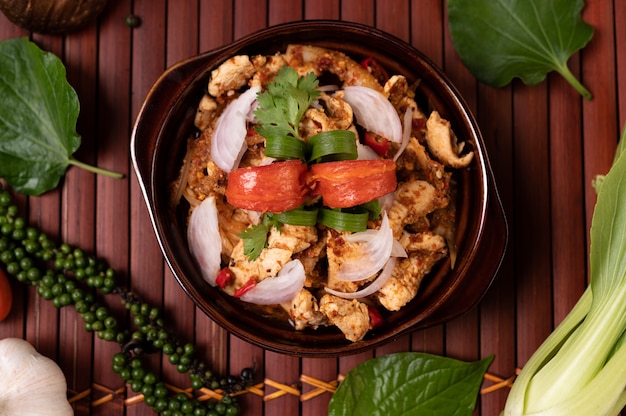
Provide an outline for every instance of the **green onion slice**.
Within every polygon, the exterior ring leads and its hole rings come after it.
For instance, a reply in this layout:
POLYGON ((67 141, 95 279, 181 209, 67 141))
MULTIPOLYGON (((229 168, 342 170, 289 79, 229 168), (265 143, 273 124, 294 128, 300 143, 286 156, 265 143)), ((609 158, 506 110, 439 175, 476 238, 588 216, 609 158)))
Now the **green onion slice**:
POLYGON ((346 212, 339 210, 324 208, 319 208, 318 222, 328 227, 339 231, 356 232, 365 231, 367 228, 367 224, 369 217, 369 212, 346 212))
POLYGON ((297 208, 292 210, 281 213, 275 214, 274 213, 273 218, 284 224, 296 225, 309 226, 316 226, 318 219, 318 209, 306 210, 302 208, 297 208))
POLYGON ((320 161, 341 160, 353 160, 358 158, 357 152, 356 137, 353 131, 345 130, 332 130, 319 133, 309 138, 308 143, 310 154, 308 158, 310 162, 320 161))
POLYGON ((358 208, 362 209, 368 212, 369 216, 370 219, 374 220, 379 218, 382 212, 382 208, 378 199, 376 199, 369 202, 362 204, 357 207, 358 208))
POLYGON ((305 160, 305 142, 293 136, 284 136, 280 137, 276 137, 266 138, 265 156, 272 157, 278 159, 298 159, 305 160))

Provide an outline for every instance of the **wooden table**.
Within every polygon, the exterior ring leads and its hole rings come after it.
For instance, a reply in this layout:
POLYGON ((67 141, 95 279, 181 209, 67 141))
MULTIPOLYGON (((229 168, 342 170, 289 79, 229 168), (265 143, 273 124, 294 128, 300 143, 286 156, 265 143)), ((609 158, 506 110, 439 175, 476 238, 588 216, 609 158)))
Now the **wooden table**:
MULTIPOLYGON (((582 17, 596 28, 589 46, 572 58, 569 65, 595 97, 585 101, 558 76, 551 75, 539 86, 527 87, 517 81, 499 90, 478 83, 461 62, 452 45, 448 30, 444 1, 375 0, 273 0, 197 1, 136 0, 110 2, 96 24, 66 36, 32 34, 0 16, 0 39, 29 35, 42 48, 55 53, 65 62, 69 80, 79 95, 81 107, 78 129, 83 141, 77 158, 126 174, 124 180, 111 180, 71 167, 59 188, 40 197, 16 197, 19 207, 29 220, 58 241, 65 241, 104 258, 118 271, 129 288, 150 303, 161 306, 181 338, 196 341, 204 358, 220 374, 237 374, 243 367, 256 366, 257 388, 240 396, 246 415, 324 415, 332 393, 311 384, 315 381, 331 384, 357 364, 372 357, 400 351, 424 351, 472 361, 492 354, 496 355, 488 374, 505 379, 513 375, 576 302, 586 284, 588 233, 595 197, 590 180, 608 169, 626 114, 626 84, 617 77, 626 70, 624 54, 626 2, 590 0, 582 17), (284 22, 318 18, 354 21, 377 27, 410 42, 438 64, 461 91, 477 117, 486 142, 510 228, 509 250, 496 280, 479 306, 452 322, 405 336, 377 350, 340 358, 300 359, 263 350, 224 332, 198 310, 180 288, 163 262, 129 158, 129 143, 133 121, 151 85, 165 68, 184 58, 220 46, 267 26, 284 22), (131 30, 124 19, 132 13, 141 18, 141 25, 131 30), (277 387, 275 383, 295 387, 295 391, 277 387)), ((119 347, 86 333, 72 307, 59 310, 37 296, 34 290, 13 281, 15 303, 10 317, 0 324, 0 337, 25 337, 42 353, 55 359, 65 372, 71 396, 85 392, 84 398, 75 397, 76 414, 140 415, 153 413, 111 372, 111 356, 119 347)), ((508 387, 480 395, 478 415, 498 415, 507 395, 508 387)), ((183 389, 190 383, 163 360, 163 377, 173 386, 183 389)), ((112 310, 123 313, 119 304, 111 302, 112 310)), ((157 367, 162 363, 156 356, 152 363, 157 367)), ((484 388, 495 383, 485 379, 484 388)))

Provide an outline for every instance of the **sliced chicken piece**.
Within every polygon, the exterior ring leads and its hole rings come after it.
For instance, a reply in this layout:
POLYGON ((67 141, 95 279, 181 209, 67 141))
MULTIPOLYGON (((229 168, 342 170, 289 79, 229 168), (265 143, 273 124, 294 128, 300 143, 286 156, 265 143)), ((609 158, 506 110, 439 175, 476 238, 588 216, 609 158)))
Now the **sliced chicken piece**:
POLYGON ((248 84, 248 82, 254 74, 265 62, 266 58, 262 56, 255 56, 251 59, 246 55, 237 55, 224 62, 211 72, 211 78, 208 85, 208 91, 210 95, 219 99, 224 95, 231 95, 237 90, 248 84))
POLYGON ((343 86, 354 85, 359 85, 369 87, 378 91, 383 92, 382 87, 371 73, 361 65, 343 53, 338 51, 326 49, 321 47, 301 45, 289 45, 285 53, 285 58, 290 65, 297 69, 301 75, 311 71, 315 72, 318 76, 327 71, 334 74, 343 82, 343 86))
POLYGON ((378 300, 382 306, 391 311, 396 311, 402 308, 416 296, 420 285, 423 279, 431 270, 436 263, 446 255, 447 251, 444 246, 443 250, 439 252, 420 252, 410 253, 409 257, 401 260, 397 262, 390 280, 376 293, 378 300))
POLYGON ((232 250, 230 262, 228 266, 235 276, 233 283, 223 290, 232 295, 235 291, 251 279, 260 282, 266 278, 276 276, 285 264, 291 260, 292 255, 309 247, 317 238, 314 227, 288 225, 284 224, 280 231, 272 227, 268 239, 268 246, 264 248, 258 257, 252 261, 244 254, 244 241, 240 240, 232 250))
POLYGON ((438 160, 447 166, 455 168, 462 168, 467 167, 473 158, 473 151, 461 155, 465 142, 458 143, 457 138, 452 129, 449 121, 441 118, 437 111, 433 111, 429 117, 426 124, 427 129, 426 134, 426 140, 430 151, 438 160))
POLYGON ((311 292, 306 289, 302 289, 294 299, 289 304, 283 304, 282 306, 288 313, 296 330, 301 330, 308 327, 316 329, 321 325, 327 325, 328 321, 325 315, 320 311, 318 302, 311 292))
POLYGON ((340 298, 330 294, 325 294, 320 301, 320 311, 326 315, 330 324, 338 327, 347 339, 353 342, 359 341, 363 338, 370 328, 370 319, 367 305, 356 300, 348 300, 340 298))
POLYGON ((394 201, 388 214, 390 225, 393 230, 394 238, 399 239, 405 225, 415 223, 436 209, 446 206, 448 202, 448 198, 445 194, 438 191, 429 182, 418 180, 406 182, 400 184, 394 194, 394 201))

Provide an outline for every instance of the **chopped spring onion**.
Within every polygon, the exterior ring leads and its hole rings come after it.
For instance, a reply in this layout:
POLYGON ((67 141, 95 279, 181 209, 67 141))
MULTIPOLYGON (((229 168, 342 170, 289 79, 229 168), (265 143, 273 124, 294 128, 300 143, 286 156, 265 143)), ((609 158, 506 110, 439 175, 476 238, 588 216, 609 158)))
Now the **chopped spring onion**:
POLYGON ((266 138, 265 156, 266 156, 278 159, 298 159, 305 160, 305 151, 306 143, 298 138, 291 136, 282 136, 280 137, 270 137, 266 138))
POLYGON ((356 213, 350 212, 346 212, 336 209, 320 208, 318 215, 318 222, 325 226, 339 231, 358 232, 366 230, 369 217, 369 212, 364 212, 356 213))
POLYGON ((318 216, 318 209, 306 210, 301 208, 297 208, 292 210, 280 213, 275 214, 271 214, 273 219, 285 224, 307 226, 314 226, 317 224, 318 216))
POLYGON ((310 150, 310 154, 308 160, 312 162, 339 160, 352 160, 357 159, 357 149, 356 136, 353 131, 345 130, 333 130, 321 132, 308 139, 308 146, 310 150))
POLYGON ((369 213, 369 218, 372 219, 378 219, 380 216, 382 212, 382 208, 380 203, 379 203, 378 199, 376 199, 369 202, 360 205, 357 207, 363 209, 369 213))

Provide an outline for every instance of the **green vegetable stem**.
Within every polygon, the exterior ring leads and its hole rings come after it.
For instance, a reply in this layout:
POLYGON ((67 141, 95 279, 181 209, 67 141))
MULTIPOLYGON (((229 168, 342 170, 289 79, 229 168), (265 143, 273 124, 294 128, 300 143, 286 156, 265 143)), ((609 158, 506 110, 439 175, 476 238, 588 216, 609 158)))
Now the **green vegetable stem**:
POLYGON ((70 165, 74 165, 92 172, 120 179, 122 174, 89 165, 75 159, 73 155, 78 149, 81 143, 81 137, 76 131, 76 124, 80 109, 80 105, 76 92, 67 81, 65 68, 61 60, 52 53, 43 51, 35 44, 26 38, 15 38, 0 41, 0 115, 0 177, 18 192, 29 195, 39 195, 56 187, 70 165))
POLYGON ((516 380, 508 397, 504 412, 504 416, 533 415, 593 416, 617 415, 626 403, 626 155, 623 139, 618 148, 615 162, 599 187, 590 233, 590 284, 575 306, 561 323, 531 357, 516 380))
POLYGON ((593 36, 593 28, 582 20, 580 15, 585 2, 581 0, 449 0, 447 4, 450 31, 455 49, 464 63, 479 81, 495 87, 501 87, 509 83, 514 77, 518 77, 527 85, 536 85, 544 80, 549 71, 557 71, 586 99, 592 99, 592 95, 573 75, 567 65, 568 59, 578 50, 584 47, 593 36))

